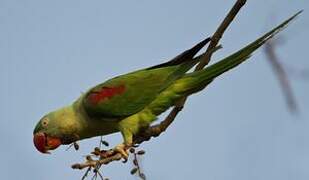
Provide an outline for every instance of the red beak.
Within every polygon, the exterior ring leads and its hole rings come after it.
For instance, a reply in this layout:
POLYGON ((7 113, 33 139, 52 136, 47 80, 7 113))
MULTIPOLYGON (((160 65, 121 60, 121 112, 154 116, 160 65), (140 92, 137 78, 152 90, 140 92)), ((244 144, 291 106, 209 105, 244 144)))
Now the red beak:
POLYGON ((61 140, 58 138, 53 137, 49 137, 44 133, 37 133, 35 134, 33 139, 34 145, 39 152, 44 153, 49 153, 48 150, 52 150, 55 149, 61 145, 61 140))

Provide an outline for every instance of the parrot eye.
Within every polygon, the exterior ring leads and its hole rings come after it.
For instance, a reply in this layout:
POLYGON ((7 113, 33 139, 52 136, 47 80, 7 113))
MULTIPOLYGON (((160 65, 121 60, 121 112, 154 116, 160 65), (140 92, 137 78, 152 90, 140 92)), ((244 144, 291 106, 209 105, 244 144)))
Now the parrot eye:
POLYGON ((47 127, 49 120, 48 118, 44 118, 41 123, 43 127, 47 127))

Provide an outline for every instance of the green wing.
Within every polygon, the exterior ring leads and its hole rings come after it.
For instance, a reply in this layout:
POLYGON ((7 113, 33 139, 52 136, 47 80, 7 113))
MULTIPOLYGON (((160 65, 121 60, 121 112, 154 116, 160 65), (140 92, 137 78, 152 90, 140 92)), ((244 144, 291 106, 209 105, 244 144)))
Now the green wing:
POLYGON ((83 105, 87 113, 91 116, 113 118, 125 117, 136 113, 141 110, 155 99, 159 93, 169 86, 173 82, 181 77, 199 61, 193 60, 194 55, 210 41, 209 37, 192 48, 179 55, 170 61, 152 67, 116 77, 94 87, 87 92, 82 98, 83 105))
MULTIPOLYGON (((170 86, 157 97, 148 107, 155 115, 159 115, 175 104, 176 101, 181 97, 190 95, 201 90, 210 83, 217 77, 226 72, 232 69, 248 59, 254 51, 255 51, 264 44, 270 39, 282 30, 298 15, 303 11, 301 11, 296 14, 282 23, 278 26, 273 29, 245 47, 220 61, 214 64, 209 66, 202 70, 190 73, 188 73, 174 83, 170 86)), ((202 55, 195 58, 202 58, 202 55)))

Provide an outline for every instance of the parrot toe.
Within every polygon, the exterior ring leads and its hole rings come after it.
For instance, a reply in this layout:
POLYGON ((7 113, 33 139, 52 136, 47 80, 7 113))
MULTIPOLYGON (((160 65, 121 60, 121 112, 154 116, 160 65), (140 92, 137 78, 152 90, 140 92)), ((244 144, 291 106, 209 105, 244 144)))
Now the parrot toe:
POLYGON ((127 149, 128 151, 128 146, 123 143, 122 143, 118 145, 114 148, 114 151, 121 154, 123 159, 125 160, 122 162, 127 162, 129 154, 128 155, 127 149))

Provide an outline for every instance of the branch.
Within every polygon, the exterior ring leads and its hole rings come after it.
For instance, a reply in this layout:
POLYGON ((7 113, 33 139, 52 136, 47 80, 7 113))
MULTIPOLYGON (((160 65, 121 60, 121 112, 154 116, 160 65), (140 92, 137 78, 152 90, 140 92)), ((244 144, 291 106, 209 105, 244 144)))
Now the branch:
POLYGON ((219 41, 222 37, 225 31, 234 19, 242 7, 245 5, 246 1, 247 0, 237 0, 233 7, 232 8, 226 16, 222 22, 213 35, 211 39, 211 41, 206 51, 206 56, 204 58, 197 66, 195 70, 200 70, 204 68, 210 61, 213 53, 207 53, 208 52, 209 52, 214 48, 216 47, 219 41))
MULTIPOLYGON (((202 58, 200 62, 194 71, 198 71, 202 69, 210 62, 212 54, 222 46, 217 46, 219 42, 225 31, 234 19, 240 10, 245 4, 247 0, 237 0, 236 2, 217 29, 213 35, 210 43, 205 53, 197 58, 202 58)), ((151 126, 134 137, 133 141, 135 145, 140 144, 145 141, 147 141, 153 137, 157 137, 158 136, 167 129, 174 120, 179 113, 183 108, 187 98, 187 96, 176 103, 174 107, 166 118, 160 123, 156 125, 151 126)), ((100 168, 102 164, 107 164, 113 161, 119 161, 122 157, 120 153, 116 152, 112 149, 108 150, 101 150, 98 147, 91 153, 100 159, 96 160, 92 159, 90 155, 86 157, 86 162, 72 165, 72 169, 80 169, 89 168, 96 168, 100 168)))
MULTIPOLYGON (((196 67, 195 71, 198 71, 202 69, 210 62, 212 54, 218 49, 217 46, 225 31, 234 19, 240 10, 245 4, 247 0, 237 0, 233 7, 232 8, 226 16, 215 32, 212 37, 209 45, 206 51, 203 55, 201 62, 196 67)), ((144 141, 148 140, 152 137, 156 137, 166 130, 176 117, 183 108, 187 99, 187 97, 185 97, 178 102, 169 114, 160 124, 152 126, 145 131, 142 135, 142 138, 137 141, 139 144, 143 142, 144 141)))

